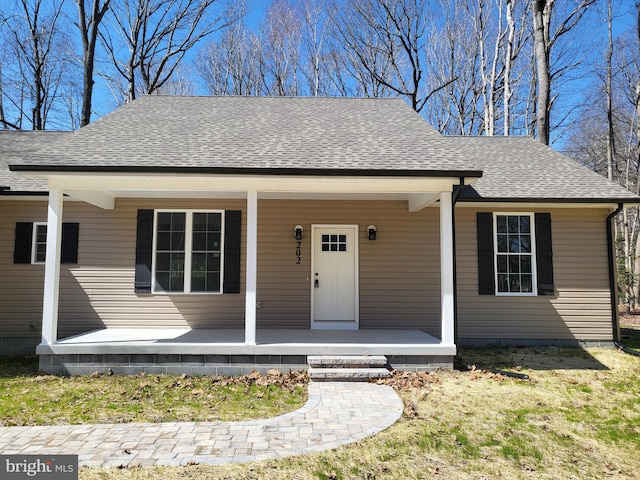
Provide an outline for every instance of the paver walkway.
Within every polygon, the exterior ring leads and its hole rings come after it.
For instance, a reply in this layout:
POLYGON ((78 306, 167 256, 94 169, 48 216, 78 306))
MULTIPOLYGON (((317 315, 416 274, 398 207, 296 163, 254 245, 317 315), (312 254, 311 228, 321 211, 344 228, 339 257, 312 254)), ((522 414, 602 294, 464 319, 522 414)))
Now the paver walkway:
POLYGON ((309 386, 309 400, 301 409, 278 417, 257 421, 136 424, 42 426, 24 427, 0 427, 0 454, 62 454, 79 455, 79 465, 101 467, 152 465, 217 464, 258 460, 323 451, 360 440, 388 428, 401 416, 403 409, 402 401, 391 387, 377 384, 337 382, 318 383, 312 382, 309 386))

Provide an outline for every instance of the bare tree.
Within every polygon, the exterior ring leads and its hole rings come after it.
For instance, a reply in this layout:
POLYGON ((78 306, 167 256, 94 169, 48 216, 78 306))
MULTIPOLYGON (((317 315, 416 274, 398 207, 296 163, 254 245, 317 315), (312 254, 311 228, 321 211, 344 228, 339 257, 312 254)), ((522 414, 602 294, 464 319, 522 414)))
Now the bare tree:
POLYGON ((274 0, 267 11, 265 21, 263 25, 262 74, 264 93, 268 95, 297 95, 301 93, 299 80, 300 66, 300 56, 302 21, 302 15, 295 3, 290 0, 274 0))
POLYGON ((218 40, 211 41, 200 50, 196 62, 196 69, 199 75, 203 79, 210 94, 217 95, 258 95, 262 84, 260 64, 262 52, 262 43, 257 35, 250 32, 242 22, 238 22, 224 31, 218 40))
POLYGON ((357 58, 366 72, 377 82, 396 94, 405 97, 415 111, 420 112, 430 97, 454 80, 449 78, 442 84, 428 90, 425 84, 423 66, 427 35, 427 0, 351 0, 344 3, 340 15, 333 15, 337 24, 335 30, 348 50, 357 58))
POLYGON ((176 68, 170 78, 161 87, 157 89, 155 93, 162 95, 187 96, 192 96, 197 94, 198 86, 195 80, 196 74, 192 65, 184 63, 180 63, 176 68))
POLYGON ((532 0, 534 49, 535 53, 537 86, 536 119, 536 128, 539 141, 548 145, 550 138, 550 115, 552 107, 551 88, 552 75, 551 60, 554 46, 559 38, 571 31, 583 17, 589 7, 594 4, 596 0, 572 0, 572 4, 568 11, 561 19, 557 19, 554 13, 557 0, 532 0))
MULTIPOLYGON (((19 129, 18 125, 7 119, 4 101, 5 95, 5 63, 7 60, 8 54, 7 49, 1 49, 0 52, 0 126, 4 131, 8 128, 19 129)), ((5 34, 3 27, 5 26, 4 19, 0 16, 0 39, 5 46, 7 42, 5 34)))
POLYGON ((139 93, 148 94, 156 92, 168 81, 186 54, 190 50, 203 39, 233 22, 237 18, 226 16, 231 10, 215 13, 215 8, 220 4, 215 0, 122 0, 110 8, 111 28, 100 33, 104 45, 113 66, 127 84, 127 100, 134 100, 139 93), (122 44, 126 50, 126 56, 120 55, 122 44))
MULTIPOLYGON (((603 23, 606 30, 603 52, 604 63, 595 64, 595 71, 602 72, 591 96, 589 116, 584 116, 569 139, 568 150, 578 161, 632 191, 640 194, 640 127, 637 116, 640 99, 640 29, 623 33, 614 41, 613 34, 616 15, 614 2, 608 0, 604 5, 606 19, 603 23)), ((625 208, 616 220, 616 235, 618 250, 618 283, 621 290, 620 300, 628 312, 636 309, 640 295, 638 276, 640 272, 640 244, 638 235, 640 231, 640 219, 638 207, 625 208)))
POLYGON ((429 74, 426 80, 428 89, 436 89, 432 100, 426 107, 426 116, 442 134, 461 135, 480 134, 482 127, 482 117, 479 113, 482 93, 477 65, 479 47, 472 22, 465 6, 457 0, 443 0, 440 7, 443 17, 443 25, 430 31, 427 43, 429 47, 426 51, 426 63, 429 74), (436 88, 441 85, 446 85, 441 89, 436 88))
MULTIPOLYGON (((635 189, 636 194, 640 194, 640 151, 640 0, 636 0, 636 16, 635 49, 632 46, 629 61, 624 63, 628 66, 631 66, 632 73, 625 77, 630 80, 627 84, 632 88, 629 88, 629 97, 634 108, 635 112, 635 141, 630 134, 629 147, 629 164, 632 157, 635 161, 636 182, 635 189)), ((633 297, 636 302, 640 299, 640 280, 638 276, 640 273, 640 235, 638 231, 640 228, 640 207, 635 208, 636 229, 631 235, 631 239, 635 242, 633 250, 633 281, 633 297)), ((627 164, 627 172, 631 170, 627 164)), ((638 303, 632 306, 636 307, 638 303)))
POLYGON ((504 55, 502 51, 507 30, 503 23, 504 0, 497 0, 495 4, 497 11, 494 15, 489 10, 493 2, 487 2, 487 0, 477 0, 472 4, 468 4, 467 8, 471 18, 478 48, 478 60, 479 76, 481 80, 482 111, 483 121, 483 131, 485 135, 491 136, 495 134, 497 111, 496 107, 497 97, 503 87, 504 66, 501 62, 504 55))
MULTIPOLYGON (((7 28, 8 41, 5 45, 12 57, 9 62, 12 78, 10 92, 7 84, 3 80, 3 93, 10 104, 11 109, 17 112, 15 121, 9 123, 4 119, 4 124, 22 128, 24 119, 33 130, 42 130, 46 128, 49 117, 53 113, 59 100, 65 77, 72 73, 73 67, 72 45, 69 38, 59 26, 62 21, 62 0, 42 2, 44 0, 19 0, 10 19, 0 14, 0 20, 7 28)), ((3 74, 10 69, 3 67, 3 74)), ((8 106, 3 101, 3 110, 8 106)))
POLYGON ((327 93, 327 87, 323 85, 326 80, 325 58, 329 56, 326 51, 327 21, 327 13, 324 0, 307 0, 303 6, 303 22, 301 36, 306 57, 306 67, 303 74, 308 85, 309 94, 312 96, 318 96, 323 93, 327 93))
POLYGON ((503 100, 503 135, 510 135, 512 127, 512 100, 514 93, 514 84, 521 79, 516 78, 516 64, 521 52, 530 38, 530 33, 527 27, 529 23, 530 10, 528 2, 517 2, 514 0, 506 0, 505 9, 505 14, 507 27, 507 32, 505 42, 504 61, 503 100))
POLYGON ((83 59, 83 87, 80 126, 84 126, 90 123, 91 119, 92 103, 94 80, 93 80, 95 57, 95 52, 98 36, 98 31, 101 21, 108 10, 111 0, 93 0, 89 11, 86 7, 86 0, 75 0, 78 8, 78 21, 77 25, 80 31, 82 45, 83 59))
POLYGON ((195 64, 196 70, 205 83, 209 93, 215 95, 258 95, 262 84, 260 63, 262 54, 262 40, 253 32, 248 29, 244 21, 248 8, 244 1, 234 1, 235 14, 230 16, 238 17, 237 21, 224 30, 218 38, 209 40, 199 52, 195 64))
POLYGON ((612 70, 613 48, 613 23, 612 0, 607 0, 607 49, 605 54, 606 70, 606 87, 607 108, 606 106, 608 131, 607 140, 607 176, 609 180, 613 181, 613 171, 615 152, 613 114, 613 74, 612 70))
POLYGON ((330 16, 333 21, 331 28, 331 36, 333 40, 330 49, 334 72, 333 78, 337 88, 345 95, 363 96, 373 98, 390 96, 394 92, 383 79, 391 78, 393 66, 388 56, 379 48, 375 31, 360 29, 361 20, 357 11, 353 9, 341 8, 341 4, 332 4, 330 16))

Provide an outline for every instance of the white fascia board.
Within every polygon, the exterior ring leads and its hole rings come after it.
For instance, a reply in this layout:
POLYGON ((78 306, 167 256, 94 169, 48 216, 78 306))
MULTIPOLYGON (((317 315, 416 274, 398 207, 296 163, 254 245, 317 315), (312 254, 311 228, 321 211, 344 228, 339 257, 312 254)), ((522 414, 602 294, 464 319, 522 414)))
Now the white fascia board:
POLYGON ((49 185, 68 191, 98 191, 109 193, 113 196, 127 196, 127 192, 168 192, 172 191, 243 192, 254 190, 259 192, 340 193, 383 193, 402 192, 407 193, 450 192, 460 179, 451 177, 414 177, 320 176, 260 176, 218 175, 136 174, 107 174, 48 174, 49 185))

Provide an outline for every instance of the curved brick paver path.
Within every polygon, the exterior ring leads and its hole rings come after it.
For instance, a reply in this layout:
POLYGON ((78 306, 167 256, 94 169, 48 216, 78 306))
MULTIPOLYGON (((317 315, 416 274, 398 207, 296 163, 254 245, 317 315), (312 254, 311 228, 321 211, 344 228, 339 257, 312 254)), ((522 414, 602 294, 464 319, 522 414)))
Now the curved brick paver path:
POLYGON ((258 460, 323 451, 354 442, 382 431, 399 419, 403 410, 402 401, 391 387, 377 384, 336 382, 318 383, 311 382, 309 386, 309 400, 302 409, 277 417, 258 421, 137 424, 42 426, 26 427, 0 427, 0 454, 78 454, 80 465, 101 467, 151 465, 217 464, 258 460))

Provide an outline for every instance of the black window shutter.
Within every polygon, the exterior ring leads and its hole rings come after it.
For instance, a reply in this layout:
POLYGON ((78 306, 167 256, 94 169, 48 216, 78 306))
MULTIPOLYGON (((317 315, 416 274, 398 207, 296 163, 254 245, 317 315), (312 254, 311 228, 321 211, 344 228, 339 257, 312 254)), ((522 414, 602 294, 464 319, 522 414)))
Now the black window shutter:
POLYGON ((32 222, 17 222, 15 229, 14 259, 14 263, 31 263, 32 246, 33 224, 32 222))
POLYGON ((78 252, 78 245, 79 223, 63 223, 62 226, 61 264, 77 264, 78 252))
POLYGON ((240 293, 240 267, 241 245, 241 211, 229 210, 225 212, 224 269, 223 293, 240 293))
POLYGON ((489 212, 477 212, 477 234, 478 256, 478 271, 479 295, 495 295, 495 289, 494 251, 493 238, 493 214, 489 212))
POLYGON ((536 255, 537 279, 538 295, 554 295, 553 262, 551 227, 551 217, 550 213, 535 213, 536 255))
POLYGON ((152 278, 151 275, 152 270, 153 232, 153 226, 154 210, 138 210, 137 221, 136 246, 135 273, 135 293, 151 293, 152 278))

